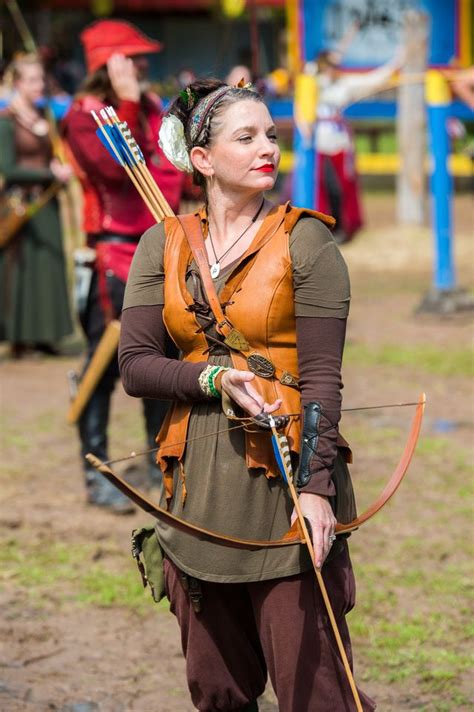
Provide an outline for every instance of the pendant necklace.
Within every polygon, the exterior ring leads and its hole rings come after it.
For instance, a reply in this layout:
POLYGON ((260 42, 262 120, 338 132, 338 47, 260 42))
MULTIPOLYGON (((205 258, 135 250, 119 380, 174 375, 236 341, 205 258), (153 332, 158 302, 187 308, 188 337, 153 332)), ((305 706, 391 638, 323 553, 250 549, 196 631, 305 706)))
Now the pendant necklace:
POLYGON ((219 277, 221 270, 221 262, 237 243, 247 232, 256 221, 261 213, 263 206, 265 202, 265 198, 263 198, 262 202, 257 212, 247 227, 223 254, 218 258, 213 244, 210 226, 210 222, 208 222, 208 234, 210 242, 215 259, 214 263, 210 267, 210 273, 213 280, 217 279, 219 277))

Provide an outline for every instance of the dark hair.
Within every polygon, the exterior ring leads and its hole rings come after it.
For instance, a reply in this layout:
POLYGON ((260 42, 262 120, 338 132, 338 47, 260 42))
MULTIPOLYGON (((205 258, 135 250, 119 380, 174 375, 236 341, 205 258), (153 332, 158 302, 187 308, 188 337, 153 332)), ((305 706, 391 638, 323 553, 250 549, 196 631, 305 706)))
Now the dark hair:
MULTIPOLYGON (((75 98, 81 98, 85 96, 92 95, 97 97, 106 104, 116 104, 117 100, 108 72, 107 66, 105 65, 85 77, 79 88, 75 98)), ((149 100, 144 92, 140 92, 140 105, 143 110, 146 110, 149 100)))
POLYGON ((93 95, 100 98, 107 103, 111 103, 114 94, 106 66, 104 65, 92 73, 86 76, 79 88, 77 96, 79 98, 88 95, 93 95))
MULTIPOLYGON (((250 100, 262 102, 263 100, 260 94, 253 90, 248 88, 233 87, 221 97, 211 109, 202 129, 193 142, 190 136, 190 118, 197 104, 209 94, 227 85, 219 79, 210 78, 197 80, 186 87, 171 104, 167 112, 176 116, 184 126, 187 147, 189 152, 195 146, 205 147, 211 145, 220 125, 219 118, 225 109, 230 105, 242 100, 250 100)), ((193 173, 194 183, 205 189, 205 177, 194 168, 193 173)))

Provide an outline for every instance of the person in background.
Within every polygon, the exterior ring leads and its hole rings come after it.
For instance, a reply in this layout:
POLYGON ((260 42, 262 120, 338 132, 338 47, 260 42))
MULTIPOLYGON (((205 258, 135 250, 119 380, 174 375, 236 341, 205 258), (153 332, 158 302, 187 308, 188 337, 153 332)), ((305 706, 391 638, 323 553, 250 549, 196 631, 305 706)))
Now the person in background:
POLYGON ((228 84, 233 86, 236 85, 240 82, 244 85, 250 83, 252 80, 251 72, 249 68, 245 65, 240 64, 231 68, 224 81, 228 84))
POLYGON ((355 153, 353 137, 350 126, 341 113, 345 107, 383 87, 403 62, 404 55, 403 51, 398 51, 392 60, 374 70, 364 73, 354 73, 342 74, 337 63, 338 54, 327 51, 319 54, 316 61, 309 69, 317 72, 319 88, 318 118, 315 134, 315 142, 319 159, 317 209, 330 214, 336 218, 335 240, 340 243, 350 241, 362 226, 363 221, 355 163, 355 153))
MULTIPOLYGON (((0 340, 10 342, 12 357, 19 358, 32 351, 56 356, 59 342, 74 331, 68 299, 66 268, 58 206, 56 199, 52 198, 17 232, 0 253, 0 340)), ((66 183, 72 174, 71 167, 60 163, 53 155, 50 126, 37 104, 44 96, 45 76, 41 62, 36 54, 19 54, 13 61, 7 71, 7 81, 12 89, 9 106, 0 113, 0 173, 3 179, 5 196, 15 198, 26 206, 38 199, 53 182, 66 183)))
POLYGON ((177 72, 176 77, 177 84, 180 90, 184 89, 191 83, 196 79, 196 75, 193 69, 187 67, 183 67, 177 72))
MULTIPOLYGON (((90 111, 98 113, 107 105, 113 105, 121 120, 126 121, 143 152, 151 172, 173 210, 178 211, 183 185, 184 177, 165 157, 157 144, 162 114, 161 100, 149 91, 146 79, 148 68, 147 54, 161 51, 162 45, 144 35, 134 26, 119 20, 97 21, 81 33, 88 73, 63 123, 63 133, 83 189, 84 205, 84 229, 89 247, 95 250, 96 258, 89 294, 80 318, 88 343, 88 350, 85 369, 90 361, 109 321, 120 316, 126 280, 132 258, 142 233, 155 222, 123 168, 112 159, 96 136, 96 125, 90 111)), ((118 375, 117 359, 113 358, 78 422, 82 457, 90 451, 102 459, 107 459, 107 432, 111 397, 118 375)), ((131 512, 130 501, 84 461, 88 503, 108 508, 117 513, 131 512)), ((167 403, 146 399, 143 403, 148 445, 152 449, 166 411, 167 403)), ((160 484, 161 476, 151 457, 149 485, 160 484)))

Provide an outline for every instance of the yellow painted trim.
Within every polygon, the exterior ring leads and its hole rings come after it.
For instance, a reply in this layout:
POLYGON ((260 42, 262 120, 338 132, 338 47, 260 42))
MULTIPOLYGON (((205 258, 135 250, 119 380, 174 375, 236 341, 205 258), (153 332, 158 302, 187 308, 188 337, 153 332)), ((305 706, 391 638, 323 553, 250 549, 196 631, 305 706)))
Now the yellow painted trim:
POLYGON ((358 172, 362 174, 385 174, 389 175, 398 173, 400 166, 400 158, 398 154, 371 154, 359 153, 356 157, 356 167, 358 172))
POLYGON ((286 0, 285 6, 286 10, 287 47, 287 59, 289 72, 294 76, 301 71, 301 56, 300 49, 299 26, 299 0, 286 0))
POLYGON ((296 119, 298 121, 304 122, 311 125, 316 119, 317 113, 319 88, 317 81, 314 76, 307 74, 298 74, 296 78, 295 84, 294 107, 296 119))
MULTIPOLYGON (((400 168, 400 158, 398 154, 375 154, 359 153, 356 158, 356 164, 357 172, 362 175, 393 175, 397 174, 400 168)), ((469 156, 462 154, 452 154, 449 159, 449 166, 453 176, 458 177, 473 177, 473 165, 469 156)), ((281 156, 280 169, 281 173, 287 173, 291 171, 293 166, 293 153, 290 151, 284 151, 281 156)), ((425 168, 428 172, 428 159, 425 168)))
POLYGON ((472 0, 458 0, 459 4, 458 10, 459 14, 459 61, 462 67, 468 68, 472 63, 473 59, 472 36, 472 0))
POLYGON ((428 70, 425 75, 425 98, 428 106, 444 106, 450 104, 452 100, 448 82, 443 74, 437 70, 428 70))
MULTIPOLYGON (((384 175, 397 174, 400 168, 400 157, 396 154, 359 154, 356 158, 356 166, 358 173, 368 175, 375 175, 380 174, 384 175)), ((472 177, 474 173, 472 160, 466 154, 450 154, 448 165, 453 176, 458 177, 472 177)), ((426 173, 429 169, 429 158, 427 158, 425 166, 426 173)))

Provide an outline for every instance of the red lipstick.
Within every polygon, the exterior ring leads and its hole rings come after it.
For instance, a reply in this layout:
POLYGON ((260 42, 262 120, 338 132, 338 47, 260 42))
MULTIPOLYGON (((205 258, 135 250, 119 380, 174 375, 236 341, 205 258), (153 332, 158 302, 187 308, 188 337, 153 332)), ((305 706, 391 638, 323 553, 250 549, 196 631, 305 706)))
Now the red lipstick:
POLYGON ((274 171, 274 167, 273 164, 266 164, 256 169, 254 170, 256 170, 269 173, 274 171))

